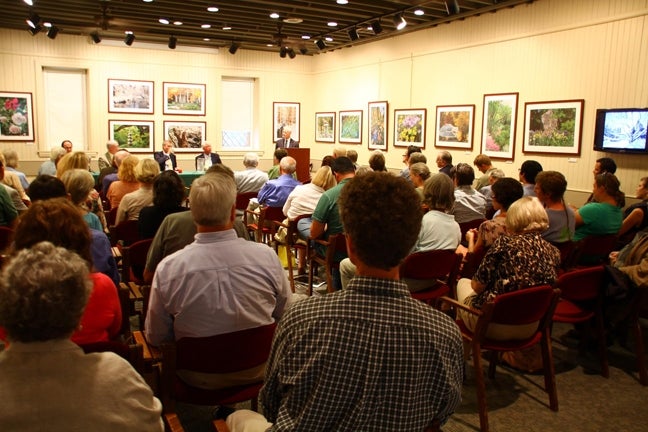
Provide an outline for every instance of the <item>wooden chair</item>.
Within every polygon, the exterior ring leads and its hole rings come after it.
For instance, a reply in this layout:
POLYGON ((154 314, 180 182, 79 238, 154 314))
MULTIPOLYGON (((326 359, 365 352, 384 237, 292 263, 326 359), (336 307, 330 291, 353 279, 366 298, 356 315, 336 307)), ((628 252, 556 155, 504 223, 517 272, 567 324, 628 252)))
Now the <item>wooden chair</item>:
POLYGON ((478 229, 482 222, 486 221, 485 217, 480 219, 476 219, 471 221, 460 223, 459 224, 461 232, 461 244, 465 246, 467 246, 467 241, 465 240, 465 236, 467 232, 471 229, 478 229))
POLYGON ((118 208, 117 207, 113 208, 110 208, 110 203, 111 202, 107 201, 108 205, 107 209, 110 209, 107 211, 105 211, 105 215, 106 221, 108 227, 111 227, 115 225, 116 217, 118 208))
POLYGON ((449 295, 452 298, 456 298, 456 285, 457 277, 462 258, 461 254, 456 253, 454 249, 446 250, 431 250, 412 253, 406 257, 400 267, 400 275, 401 279, 408 279, 416 281, 424 281, 429 283, 429 286, 421 290, 411 293, 412 297, 433 306, 440 297, 449 295))
POLYGON ((10 247, 13 242, 14 230, 8 227, 4 226, 0 226, 0 265, 2 265, 4 261, 7 249, 10 247))
POLYGON ((264 380, 248 384, 214 390, 194 387, 186 383, 177 376, 176 371, 182 370, 205 373, 220 374, 246 370, 263 365, 268 359, 276 324, 272 323, 268 325, 220 335, 198 338, 182 338, 174 343, 164 343, 161 348, 162 354, 160 384, 160 393, 165 414, 175 412, 175 402, 182 402, 190 404, 211 406, 218 405, 228 405, 251 400, 254 411, 258 408, 257 397, 264 380))
POLYGON ((596 336, 598 345, 602 376, 609 378, 609 371, 604 320, 603 308, 605 281, 605 271, 602 265, 594 267, 573 270, 562 274, 554 286, 562 291, 553 316, 553 321, 573 324, 580 323, 585 324, 584 329, 578 349, 583 353, 590 338, 590 324, 593 319, 596 324, 596 336))
POLYGON ((262 206, 257 213, 246 209, 244 212, 244 222, 247 229, 250 234, 253 235, 256 242, 272 245, 274 240, 274 235, 276 232, 276 225, 273 221, 282 222, 285 218, 281 207, 274 207, 262 206))
POLYGON ((463 266, 461 269, 461 277, 471 279, 474 275, 479 267, 489 248, 482 247, 471 252, 467 252, 465 257, 463 261, 463 266))
POLYGON ((552 353, 550 329, 551 320, 561 291, 545 285, 498 295, 494 300, 484 304, 481 310, 474 309, 447 297, 442 297, 441 301, 456 309, 465 311, 478 317, 474 331, 469 330, 460 318, 457 320, 463 339, 471 344, 479 408, 480 426, 482 432, 488 432, 488 412, 486 400, 486 392, 481 361, 481 350, 491 350, 488 373, 489 378, 494 378, 498 357, 497 353, 504 351, 513 351, 526 349, 540 343, 542 349, 545 389, 549 395, 549 405, 552 411, 558 411, 558 402, 555 379, 555 373, 552 353), (490 324, 519 325, 528 324, 539 321, 538 329, 531 337, 524 340, 497 341, 486 337, 486 332, 490 324))
POLYGON ((243 211, 247 209, 249 202, 250 198, 256 198, 258 194, 258 192, 247 192, 243 193, 240 193, 236 195, 236 210, 238 210, 243 211))
POLYGON ((292 292, 295 292, 295 287, 293 263, 294 261, 295 255, 300 255, 300 250, 302 258, 299 263, 299 275, 304 270, 308 246, 306 242, 297 242, 298 236, 298 232, 297 225, 299 220, 312 217, 312 214, 299 215, 296 219, 290 221, 287 225, 282 222, 274 222, 277 226, 277 230, 281 227, 287 230, 285 241, 289 278, 290 280, 292 292))
POLYGON ((569 240, 569 241, 557 243, 552 242, 551 244, 556 247, 560 251, 561 259, 561 263, 560 267, 561 271, 567 271, 573 265, 574 259, 573 257, 576 249, 577 243, 573 241, 569 240))
POLYGON ((124 246, 128 246, 136 242, 141 239, 140 236, 137 220, 124 220, 117 225, 109 226, 111 246, 117 246, 121 250, 124 246))
POLYGON ((86 354, 100 352, 112 352, 117 354, 126 360, 141 374, 144 372, 143 347, 141 344, 129 344, 117 341, 103 341, 92 343, 79 345, 86 354))
POLYGON ((601 264, 607 264, 609 255, 615 249, 618 238, 616 234, 588 236, 580 240, 577 244, 570 260, 568 267, 570 269, 579 266, 595 266, 601 264))
POLYGON ((122 261, 121 281, 126 283, 132 281, 139 285, 144 285, 143 272, 146 262, 148 252, 153 239, 138 240, 127 246, 123 246, 121 249, 122 261))
POLYGON ((320 265, 325 267, 326 272, 327 292, 335 292, 335 287, 333 286, 332 273, 333 269, 339 269, 340 261, 337 257, 341 255, 347 255, 346 237, 344 233, 332 234, 327 241, 320 239, 310 239, 308 243, 308 249, 307 253, 309 264, 309 295, 312 296, 315 272, 320 265), (315 243, 326 247, 326 251, 325 255, 320 255, 314 246, 315 243))

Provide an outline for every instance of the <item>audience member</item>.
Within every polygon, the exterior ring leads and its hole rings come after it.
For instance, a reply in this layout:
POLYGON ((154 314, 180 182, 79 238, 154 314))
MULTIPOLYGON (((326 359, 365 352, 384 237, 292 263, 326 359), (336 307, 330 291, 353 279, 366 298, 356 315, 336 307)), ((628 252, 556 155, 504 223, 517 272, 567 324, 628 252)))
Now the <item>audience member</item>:
POLYGON ((622 223, 622 226, 618 233, 620 237, 621 246, 629 243, 636 234, 638 232, 648 227, 648 177, 642 177, 636 191, 636 198, 642 200, 641 202, 628 206, 624 212, 624 219, 622 223))
MULTIPOLYGON (((11 199, 9 193, 4 187, 0 189, 0 226, 13 227, 18 216, 18 212, 11 199)), ((4 179, 5 173, 4 162, 4 158, 0 156, 0 180, 4 179)))
POLYGON ((474 159, 473 163, 482 174, 482 176, 476 179, 474 187, 477 190, 481 192, 481 188, 488 186, 489 184, 490 175, 496 168, 492 166, 492 162, 489 156, 483 154, 479 154, 474 159))
POLYGON ((122 199, 126 194, 137 190, 140 186, 135 173, 135 169, 139 162, 139 159, 133 155, 128 155, 121 163, 119 166, 117 176, 118 180, 110 183, 106 196, 110 203, 110 208, 118 208, 122 199))
POLYGON ((153 205, 143 207, 140 212, 138 222, 140 237, 143 239, 153 238, 165 217, 171 214, 187 210, 189 210, 181 205, 185 197, 185 189, 184 184, 178 175, 175 171, 166 171, 159 174, 155 179, 153 183, 153 205))
POLYGON ((98 186, 100 183, 102 192, 104 197, 106 196, 111 183, 118 181, 118 170, 120 165, 122 161, 130 155, 129 151, 123 150, 119 150, 113 157, 113 162, 111 167, 102 170, 99 175, 98 180, 98 186))
POLYGON ((70 198, 72 203, 75 205, 77 210, 87 224, 89 228, 100 231, 102 231, 103 227, 99 219, 94 213, 90 212, 86 204, 89 198, 89 194, 94 188, 94 180, 92 176, 87 170, 79 169, 66 170, 61 179, 70 198))
POLYGON ((415 193, 405 180, 386 173, 369 172, 348 182, 340 196, 340 211, 348 241, 350 258, 358 266, 358 275, 345 290, 319 298, 312 297, 296 304, 287 311, 276 331, 260 397, 266 419, 260 414, 245 410, 235 412, 226 419, 231 431, 265 431, 275 425, 272 429, 353 431, 364 430, 394 430, 421 431, 434 422, 444 423, 460 404, 463 375, 461 336, 452 319, 412 298, 405 284, 399 281, 399 266, 414 244, 420 228, 422 214, 415 193), (250 428, 254 422, 261 423, 255 428, 250 428))
POLYGON ((333 149, 332 157, 335 159, 339 157, 346 157, 347 155, 347 148, 341 145, 335 145, 333 149))
POLYGON ((113 140, 109 140, 106 144, 107 151, 105 153, 103 157, 99 157, 98 161, 98 165, 100 172, 105 169, 111 167, 113 163, 113 158, 115 154, 119 151, 119 143, 113 140))
POLYGON ((234 176, 238 194, 252 192, 258 192, 269 179, 268 174, 257 168, 259 160, 257 153, 249 152, 244 155, 243 164, 245 169, 241 171, 235 171, 234 176))
POLYGON ((282 137, 275 141, 276 146, 275 149, 282 148, 299 148, 299 141, 295 140, 291 138, 292 128, 288 126, 283 126, 282 131, 282 137))
POLYGON ((455 205, 452 213, 459 224, 464 223, 479 219, 485 219, 486 203, 486 198, 471 187, 474 180, 474 169, 466 163, 459 163, 452 171, 449 176, 454 179, 455 189, 455 205))
MULTIPOLYGON (((27 210, 27 206, 23 200, 19 192, 15 189, 2 181, 6 173, 5 168, 0 164, 0 181, 1 185, 6 191, 15 209, 18 213, 18 215, 22 214, 23 212, 27 210)), ((4 160, 3 157, 0 157, 0 163, 4 160)), ((14 175, 10 170, 8 174, 14 175)))
POLYGON ((67 153, 71 153, 73 148, 73 145, 71 141, 69 140, 63 140, 61 144, 61 148, 67 153))
POLYGON ((212 153, 212 147, 210 142, 204 141, 202 145, 202 153, 195 157, 195 169, 200 172, 199 165, 199 161, 202 160, 202 171, 206 171, 208 169, 213 165, 217 164, 222 163, 220 156, 216 153, 212 153))
POLYGON ((485 186, 478 190, 486 199, 486 218, 489 219, 493 217, 495 213, 492 203, 492 185, 497 181, 502 178, 506 177, 506 176, 503 170, 496 168, 490 171, 488 179, 488 185, 485 186))
POLYGON ((125 194, 119 204, 115 222, 116 226, 121 222, 127 220, 135 220, 139 219, 141 209, 153 203, 153 183, 155 179, 160 173, 159 166, 155 160, 148 158, 139 161, 135 168, 135 177, 140 186, 135 191, 125 194))
POLYGON ((6 329, 11 343, 0 355, 0 398, 3 402, 3 408, 0 412, 0 422, 5 430, 31 430, 164 431, 160 416, 162 407, 145 381, 124 359, 111 352, 84 354, 81 348, 69 340, 71 334, 83 324, 84 308, 92 296, 87 264, 78 254, 47 242, 41 242, 19 252, 3 270, 0 285, 0 325, 6 329))
POLYGON ((424 200, 424 194, 423 189, 425 181, 430 177, 430 171, 428 167, 425 163, 421 162, 417 162, 409 165, 410 179, 413 184, 418 195, 422 203, 424 200))
POLYGON ((597 235, 614 234, 618 232, 622 225, 623 219, 620 202, 625 202, 624 194, 620 189, 620 183, 614 174, 606 173, 596 175, 593 187, 593 202, 587 203, 575 212, 575 220, 576 228, 573 240, 578 241, 588 236, 597 235))
POLYGON ((64 185, 62 181, 56 177, 48 175, 39 175, 30 183, 29 194, 33 197, 33 201, 62 197, 66 197, 67 193, 64 185))
MULTIPOLYGON (((441 151, 437 156, 436 161, 438 169, 439 167, 439 172, 446 174, 452 178, 451 171, 453 167, 452 160, 452 154, 448 151, 441 151)), ((473 178, 474 176, 474 170, 473 172, 473 178)), ((472 187, 472 182, 471 185, 472 187)))
POLYGON ((257 198, 259 204, 263 206, 276 207, 283 207, 289 195, 295 187, 302 184, 293 178, 296 168, 296 162, 294 158, 287 156, 280 160, 280 176, 276 179, 267 181, 259 192, 257 198))
POLYGON ((425 155, 419 151, 411 154, 408 159, 408 163, 409 167, 416 163, 422 163, 427 164, 427 159, 425 155))
POLYGON ((17 169, 18 167, 18 153, 13 149, 9 149, 2 150, 5 160, 5 170, 12 172, 18 177, 21 184, 24 190, 27 190, 29 186, 29 183, 25 174, 17 169))
POLYGON ((549 225, 548 229, 542 233, 542 237, 546 240, 555 244, 570 241, 574 238, 575 228, 575 217, 574 210, 565 204, 564 200, 564 196, 567 186, 567 182, 564 176, 560 172, 554 171, 542 171, 536 176, 535 183, 535 192, 537 197, 544 206, 548 217, 549 225))
POLYGON ((268 172, 268 179, 271 180, 278 178, 280 174, 279 170, 280 168, 280 162, 284 157, 288 156, 288 151, 283 148, 278 148, 274 150, 273 159, 273 166, 268 172))
POLYGON ((177 170, 177 161, 176 156, 173 151, 173 143, 169 140, 165 140, 163 143, 162 151, 155 152, 154 157, 155 161, 159 164, 160 171, 171 170, 177 170))
POLYGON ((57 146, 53 146, 50 151, 50 159, 42 163, 38 171, 37 176, 46 174, 52 176, 56 176, 56 162, 58 157, 60 153, 64 151, 61 147, 57 146))
POLYGON ((595 178, 597 175, 606 173, 615 174, 616 170, 617 170, 617 166, 614 160, 608 157, 604 157, 596 160, 595 165, 593 171, 595 178))
POLYGON ((402 161, 406 166, 407 167, 400 171, 400 176, 403 177, 409 181, 410 181, 409 166, 409 158, 412 153, 420 152, 421 148, 417 146, 411 145, 409 147, 408 145, 406 152, 402 155, 403 157, 403 161, 402 161))
POLYGON ((385 157, 382 151, 378 150, 374 150, 370 156, 369 161, 369 165, 372 170, 376 172, 387 172, 385 157))
POLYGON ((524 196, 536 197, 534 189, 535 185, 535 181, 537 174, 543 171, 543 169, 540 163, 534 160, 528 160, 523 163, 519 171, 519 181, 523 184, 524 196))
POLYGON ((331 166, 334 159, 335 159, 334 157, 330 155, 326 155, 322 160, 320 167, 327 166, 331 166))
POLYGON ((351 160, 354 165, 357 171, 358 166, 357 162, 358 158, 358 154, 356 150, 350 149, 346 151, 348 152, 347 153, 346 156, 351 160))
POLYGON ((19 178, 15 173, 11 171, 6 169, 6 162, 3 154, 0 152, 0 161, 3 167, 3 175, 2 182, 17 191, 19 195, 22 200, 29 201, 30 199, 22 185, 19 178))

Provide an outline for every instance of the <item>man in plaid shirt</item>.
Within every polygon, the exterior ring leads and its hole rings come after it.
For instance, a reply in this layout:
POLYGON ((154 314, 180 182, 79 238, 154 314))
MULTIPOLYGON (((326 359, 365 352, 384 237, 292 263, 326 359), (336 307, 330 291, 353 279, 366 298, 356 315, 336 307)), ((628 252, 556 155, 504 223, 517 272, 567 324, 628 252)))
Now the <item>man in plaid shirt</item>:
POLYGON ((434 422, 444 423, 459 404, 463 377, 463 348, 459 330, 450 318, 410 296, 407 286, 399 280, 399 265, 414 245, 420 228, 422 215, 416 192, 406 180, 387 173, 372 172, 352 179, 342 191, 339 202, 340 212, 347 237, 349 256, 358 269, 346 290, 320 297, 312 297, 296 304, 284 314, 277 329, 267 367, 261 399, 267 420, 257 413, 239 410, 228 417, 227 422, 232 432, 241 431, 422 431, 434 422))

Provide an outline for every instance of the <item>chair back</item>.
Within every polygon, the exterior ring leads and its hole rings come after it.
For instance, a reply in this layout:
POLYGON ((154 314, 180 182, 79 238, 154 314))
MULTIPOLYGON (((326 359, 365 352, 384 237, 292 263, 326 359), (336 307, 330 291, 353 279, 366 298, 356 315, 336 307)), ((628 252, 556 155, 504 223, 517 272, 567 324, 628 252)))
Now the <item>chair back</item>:
POLYGON ((472 220, 467 222, 459 223, 461 234, 461 243, 465 245, 467 244, 466 239, 465 241, 465 236, 468 231, 472 229, 478 229, 481 224, 487 220, 484 218, 480 218, 482 219, 478 219, 472 220))
MULTIPOLYGON (((554 289, 549 285, 545 285, 535 287, 522 289, 508 293, 497 295, 492 303, 493 308, 490 323, 510 325, 522 325, 531 323, 542 320, 546 315, 552 304, 554 297, 554 289)), ((553 309, 550 316, 553 316, 553 309)))
POLYGON ((258 194, 258 192, 243 192, 245 193, 240 193, 236 195, 236 209, 239 210, 244 210, 248 207, 249 201, 252 198, 256 198, 258 194))
POLYGON ((141 239, 137 220, 126 220, 121 222, 117 225, 110 228, 110 240, 112 246, 116 246, 121 240, 121 246, 127 246, 141 239))
POLYGON ((129 246, 124 246, 121 251, 122 257, 122 271, 121 278, 122 282, 128 282, 132 281, 139 285, 143 285, 145 282, 143 279, 143 273, 146 263, 148 251, 153 240, 152 238, 150 239, 140 240, 133 243, 129 246))
POLYGON ((561 259, 561 263, 560 268, 563 270, 567 270, 573 266, 574 262, 574 256, 576 249, 577 243, 573 241, 569 240, 564 242, 551 242, 551 244, 557 248, 560 252, 561 259))
POLYGON ((468 252, 465 257, 464 264, 461 270, 461 277, 471 279, 474 275, 479 267, 489 249, 485 247, 480 247, 482 248, 477 249, 472 252, 468 252))
POLYGON ((609 255, 615 248, 619 236, 615 233, 615 234, 588 236, 582 239, 577 245, 576 256, 574 263, 576 265, 595 265, 607 263, 609 255))
POLYGON ((283 213, 283 208, 281 207, 266 207, 266 210, 264 215, 264 219, 267 221, 276 221, 280 222, 284 220, 285 219, 285 215, 283 213))
POLYGON ((97 342, 79 345, 86 354, 102 352, 111 352, 116 354, 128 361, 133 367, 136 370, 141 374, 144 372, 143 347, 141 344, 129 344, 117 341, 100 341, 102 342, 97 342))
POLYGON ((106 222, 108 227, 111 227, 115 225, 118 207, 112 208, 110 208, 110 201, 107 201, 108 205, 109 206, 104 208, 110 209, 105 213, 106 222))
POLYGON ((4 253, 5 250, 12 244, 14 235, 14 230, 8 227, 4 226, 0 226, 0 253, 4 253))
POLYGON ((448 249, 446 250, 431 250, 416 252, 407 256, 400 267, 400 274, 401 278, 416 279, 420 280, 425 279, 443 279, 454 274, 455 278, 461 261, 461 255, 456 253, 454 249, 448 249))
POLYGON ((561 274, 558 279, 555 286, 561 290, 561 298, 567 300, 575 302, 582 302, 595 300, 599 298, 602 294, 603 287, 605 282, 605 271, 603 266, 596 266, 579 269, 577 269, 561 274))

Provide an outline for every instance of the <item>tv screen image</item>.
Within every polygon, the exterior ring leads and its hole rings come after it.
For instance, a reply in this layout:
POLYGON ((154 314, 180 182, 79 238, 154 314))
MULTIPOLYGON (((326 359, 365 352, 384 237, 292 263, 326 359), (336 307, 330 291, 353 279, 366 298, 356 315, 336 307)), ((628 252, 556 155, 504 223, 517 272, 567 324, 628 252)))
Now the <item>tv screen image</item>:
POLYGON ((647 151, 648 109, 612 109, 610 110, 597 110, 597 114, 594 149, 599 151, 620 152, 642 153, 647 151))

